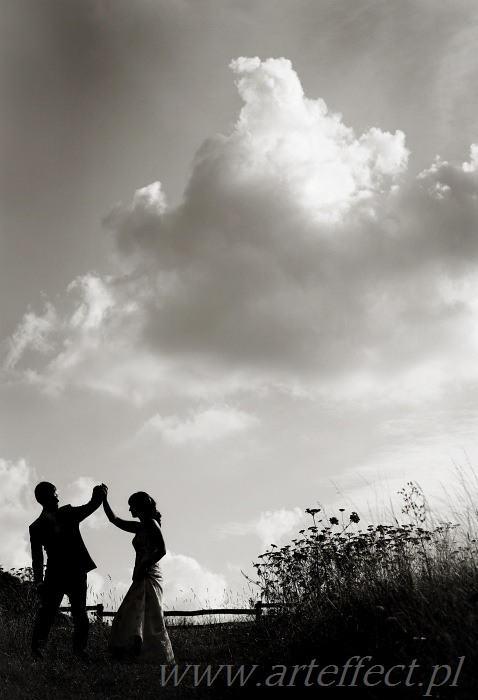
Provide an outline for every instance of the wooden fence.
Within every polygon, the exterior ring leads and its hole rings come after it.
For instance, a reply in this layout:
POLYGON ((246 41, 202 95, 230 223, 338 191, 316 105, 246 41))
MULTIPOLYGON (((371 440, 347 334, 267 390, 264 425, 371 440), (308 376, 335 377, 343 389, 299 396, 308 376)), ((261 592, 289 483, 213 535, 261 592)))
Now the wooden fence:
MULTIPOLYGON (((256 622, 261 620, 264 608, 279 607, 283 607, 284 604, 278 603, 265 603, 258 600, 253 608, 241 609, 232 608, 220 609, 209 609, 178 611, 164 611, 164 617, 184 617, 208 615, 253 615, 256 622)), ((101 622, 106 617, 114 617, 117 611, 106 611, 103 604, 86 606, 86 610, 95 612, 97 617, 101 622)), ((61 612, 70 612, 70 606, 63 606, 59 608, 61 612)))

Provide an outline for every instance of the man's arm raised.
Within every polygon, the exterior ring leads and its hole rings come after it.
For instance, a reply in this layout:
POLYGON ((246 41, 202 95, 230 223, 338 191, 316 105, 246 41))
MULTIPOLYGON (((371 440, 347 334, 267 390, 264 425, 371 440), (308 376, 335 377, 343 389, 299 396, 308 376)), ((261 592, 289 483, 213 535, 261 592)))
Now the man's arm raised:
POLYGON ((107 495, 108 487, 104 484, 94 486, 92 493, 92 496, 90 500, 87 504, 81 506, 71 507, 77 520, 80 522, 90 515, 100 506, 107 495))

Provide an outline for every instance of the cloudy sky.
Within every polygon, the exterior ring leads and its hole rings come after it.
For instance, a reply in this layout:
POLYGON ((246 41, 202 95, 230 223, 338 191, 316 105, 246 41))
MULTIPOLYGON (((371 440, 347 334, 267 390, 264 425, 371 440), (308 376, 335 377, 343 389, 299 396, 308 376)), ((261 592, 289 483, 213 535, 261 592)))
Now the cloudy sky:
MULTIPOLYGON (((438 509, 451 489, 455 464, 475 464, 478 409, 478 94, 478 9, 474 0, 74 0, 1 0, 0 216, 1 398, 0 449, 1 563, 5 568, 29 564, 28 525, 40 511, 31 493, 39 479, 56 483, 62 503, 84 503, 94 483, 108 483, 112 507, 126 517, 128 495, 146 489, 159 502, 168 552, 164 565, 167 608, 230 601, 247 586, 242 575, 269 545, 295 536, 309 507, 349 508, 374 517, 410 479, 420 483, 438 509)), ((91 579, 96 591, 123 590, 134 561, 129 535, 110 528, 100 512, 83 525, 84 537, 99 567, 91 579)))

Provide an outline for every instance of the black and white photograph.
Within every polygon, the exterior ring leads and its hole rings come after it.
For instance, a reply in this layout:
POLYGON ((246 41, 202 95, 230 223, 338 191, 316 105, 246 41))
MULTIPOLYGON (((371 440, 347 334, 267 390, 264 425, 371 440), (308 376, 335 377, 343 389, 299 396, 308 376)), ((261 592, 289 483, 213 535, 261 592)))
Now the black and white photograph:
POLYGON ((0 0, 0 696, 14 700, 159 700, 314 694, 327 698, 472 700, 478 691, 478 8, 477 0, 0 0))

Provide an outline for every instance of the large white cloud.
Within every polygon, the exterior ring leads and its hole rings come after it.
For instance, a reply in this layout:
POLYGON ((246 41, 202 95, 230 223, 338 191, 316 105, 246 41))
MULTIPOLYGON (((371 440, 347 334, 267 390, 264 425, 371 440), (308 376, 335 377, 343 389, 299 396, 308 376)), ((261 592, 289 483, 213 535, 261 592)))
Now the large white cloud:
POLYGON ((228 596, 228 588, 226 578, 222 575, 210 571, 193 558, 185 555, 168 552, 161 561, 161 567, 164 577, 164 603, 165 609, 186 610, 220 607, 224 607, 228 596))
MULTIPOLYGON (((71 383, 144 400, 160 392, 218 399, 233 391, 270 383, 301 391, 323 391, 347 395, 375 391, 388 396, 418 396, 440 390, 445 381, 475 378, 476 328, 478 185, 475 145, 469 161, 457 166, 438 159, 418 177, 407 171, 408 153, 402 132, 387 133, 373 126, 360 137, 320 100, 307 98, 288 59, 240 58, 230 63, 244 104, 232 131, 206 140, 196 154, 182 203, 170 208, 159 182, 139 189, 130 205, 118 204, 105 221, 116 241, 115 271, 104 279, 90 273, 70 285, 72 311, 60 314, 47 305, 44 315, 28 312, 9 342, 8 367, 53 392, 71 383)), ((178 436, 179 427, 162 420, 161 433, 178 436)))
POLYGON ((0 565, 5 569, 20 567, 31 566, 31 558, 29 545, 28 526, 37 516, 35 505, 37 506, 32 494, 33 487, 31 470, 25 460, 14 462, 0 458, 0 526, 2 534, 0 541, 0 565))
POLYGON ((284 509, 262 512, 259 517, 245 522, 236 522, 226 523, 221 529, 221 536, 242 536, 253 534, 259 538, 261 550, 263 552, 270 549, 271 545, 277 546, 281 544, 294 533, 295 535, 300 523, 305 522, 304 513, 300 508, 296 507, 292 510, 284 509))
POLYGON ((245 430, 257 422, 255 417, 233 407, 224 405, 220 406, 212 406, 192 413, 183 421, 177 415, 165 416, 157 414, 150 418, 140 430, 138 436, 158 435, 166 442, 172 444, 181 444, 191 442, 212 442, 245 430))

